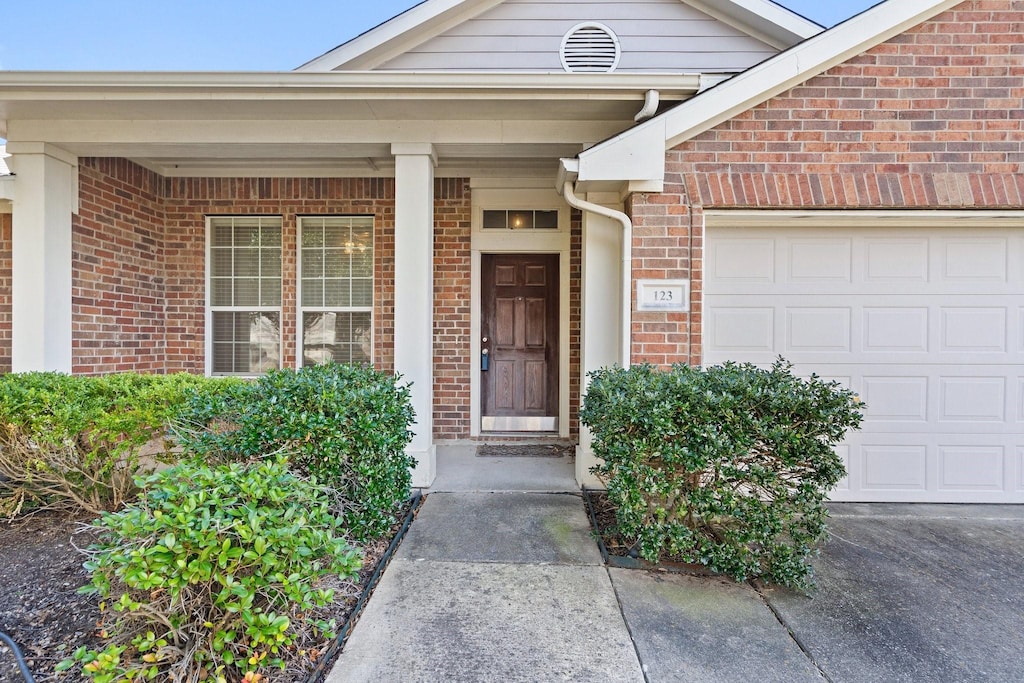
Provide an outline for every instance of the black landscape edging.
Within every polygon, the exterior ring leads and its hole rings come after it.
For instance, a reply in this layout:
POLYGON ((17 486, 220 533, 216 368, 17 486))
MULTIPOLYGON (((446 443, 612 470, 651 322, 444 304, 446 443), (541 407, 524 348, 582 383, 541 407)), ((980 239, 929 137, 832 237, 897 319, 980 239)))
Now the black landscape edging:
POLYGON ((585 505, 589 515, 593 532, 596 539, 604 562, 606 566, 625 569, 654 571, 697 576, 719 576, 702 565, 664 561, 660 563, 651 563, 638 557, 627 557, 612 555, 608 552, 599 528, 591 499, 591 495, 596 491, 583 486, 582 492, 585 505))
POLYGON ((327 652, 320 659, 320 663, 305 677, 305 683, 318 683, 327 672, 329 666, 341 651, 347 638, 355 624, 358 620, 367 601, 372 594, 383 572, 389 563, 395 551, 407 532, 423 501, 423 497, 421 491, 416 491, 410 499, 410 504, 401 527, 381 558, 374 572, 368 581, 354 607, 327 652))

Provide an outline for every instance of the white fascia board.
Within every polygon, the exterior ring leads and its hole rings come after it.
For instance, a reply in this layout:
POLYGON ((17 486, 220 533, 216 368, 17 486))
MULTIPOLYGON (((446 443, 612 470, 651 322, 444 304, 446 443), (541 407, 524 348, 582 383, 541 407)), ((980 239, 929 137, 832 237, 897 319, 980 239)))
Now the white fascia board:
POLYGON ((415 6, 297 68, 299 72, 317 72, 332 71, 359 59, 359 64, 354 67, 360 69, 373 68, 389 58, 402 53, 473 16, 501 3, 503 0, 427 0, 415 6))
POLYGON ((637 176, 619 175, 621 181, 648 180, 658 173, 664 174, 664 152, 877 45, 913 27, 962 2, 962 0, 889 0, 792 48, 645 122, 580 154, 580 178, 606 173, 624 160, 638 158, 633 149, 640 141, 650 139, 642 129, 651 128, 663 133, 663 144, 660 149, 661 158, 656 164, 652 158, 649 167, 640 170, 637 176))
POLYGON ((685 0, 689 5, 701 11, 741 30, 779 49, 786 49, 825 30, 824 27, 797 14, 769 0, 685 0))
POLYGON ((0 71, 0 101, 63 99, 121 99, 184 100, 293 98, 305 95, 314 98, 326 98, 335 94, 405 98, 436 92, 439 96, 467 93, 498 98, 510 95, 534 98, 538 92, 564 94, 567 98, 596 99, 609 95, 642 100, 647 90, 652 89, 678 97, 689 97, 700 88, 700 74, 633 73, 597 74, 511 72, 507 73, 394 71, 382 72, 68 72, 0 71))

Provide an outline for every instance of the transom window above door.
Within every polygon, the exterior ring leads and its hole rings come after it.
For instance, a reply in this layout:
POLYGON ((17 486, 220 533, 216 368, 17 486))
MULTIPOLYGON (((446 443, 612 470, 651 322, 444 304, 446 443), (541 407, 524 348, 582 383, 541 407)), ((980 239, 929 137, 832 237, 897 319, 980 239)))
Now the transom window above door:
POLYGON ((489 230, 557 230, 559 226, 559 212, 555 210, 522 210, 518 209, 502 210, 496 210, 484 209, 482 229, 489 230))

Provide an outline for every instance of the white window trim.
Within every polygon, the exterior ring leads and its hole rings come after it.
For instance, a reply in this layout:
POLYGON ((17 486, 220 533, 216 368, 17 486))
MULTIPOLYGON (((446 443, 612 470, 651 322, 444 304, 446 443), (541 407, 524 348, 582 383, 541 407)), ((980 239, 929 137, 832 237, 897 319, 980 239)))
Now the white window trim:
MULTIPOLYGON (((205 327, 204 372, 206 376, 225 376, 250 378, 260 377, 262 373, 213 373, 213 318, 214 308, 212 304, 212 226, 214 221, 231 218, 274 218, 281 221, 282 250, 282 272, 281 279, 283 295, 284 276, 283 269, 284 245, 283 217, 277 214, 262 214, 258 215, 208 215, 205 219, 205 262, 204 287, 205 291, 204 308, 205 327)), ((283 296, 282 304, 276 307, 254 306, 216 306, 218 312, 276 312, 279 317, 279 342, 280 355, 278 368, 283 367, 283 296)))
POLYGON ((376 361, 376 339, 375 310, 377 301, 376 278, 377 247, 376 232, 376 216, 371 214, 310 214, 297 217, 295 250, 296 254, 295 280, 296 284, 295 367, 302 368, 304 359, 303 318, 305 312, 370 312, 370 365, 373 366, 376 361), (372 262, 370 282, 372 297, 370 307, 348 307, 302 306, 302 232, 304 219, 325 219, 327 218, 352 218, 369 219, 371 228, 372 262))

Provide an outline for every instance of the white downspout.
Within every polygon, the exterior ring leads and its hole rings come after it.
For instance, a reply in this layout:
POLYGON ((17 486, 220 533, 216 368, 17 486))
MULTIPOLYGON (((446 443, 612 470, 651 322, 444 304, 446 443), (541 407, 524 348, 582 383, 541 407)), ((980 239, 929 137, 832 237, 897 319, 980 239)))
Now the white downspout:
POLYGON ((622 212, 580 199, 575 195, 573 182, 565 179, 562 193, 568 204, 574 208, 614 219, 622 225, 623 234, 621 286, 621 331, 620 362, 623 369, 631 366, 631 318, 632 296, 632 265, 631 261, 632 223, 630 217, 622 212))

